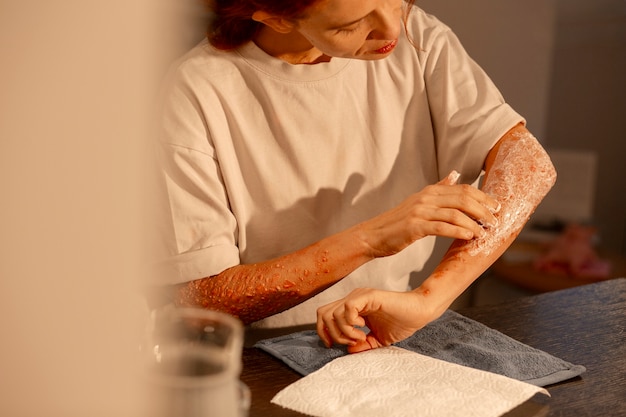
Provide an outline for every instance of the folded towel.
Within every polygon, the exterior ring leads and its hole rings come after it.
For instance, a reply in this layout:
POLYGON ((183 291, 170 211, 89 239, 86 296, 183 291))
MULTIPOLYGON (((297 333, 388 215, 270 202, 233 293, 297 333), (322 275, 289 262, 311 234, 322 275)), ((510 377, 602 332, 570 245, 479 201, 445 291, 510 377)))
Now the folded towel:
MULTIPOLYGON (((586 370, 584 366, 572 364, 540 350, 530 347, 480 323, 449 310, 438 319, 432 322, 407 339, 394 344, 399 347, 441 360, 502 375, 538 386, 545 386, 563 381, 580 375, 586 370)), ((280 359, 303 376, 319 369, 334 359, 348 354, 346 347, 325 348, 315 331, 309 330, 260 341, 253 345, 280 359)))

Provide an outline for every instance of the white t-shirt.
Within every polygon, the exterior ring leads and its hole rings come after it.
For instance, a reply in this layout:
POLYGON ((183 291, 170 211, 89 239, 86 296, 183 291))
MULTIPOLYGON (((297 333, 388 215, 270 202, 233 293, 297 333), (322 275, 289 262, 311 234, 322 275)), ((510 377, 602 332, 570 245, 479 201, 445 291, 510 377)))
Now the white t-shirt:
MULTIPOLYGON (((478 178, 487 153, 500 137, 523 119, 509 107, 485 73, 466 54, 455 35, 445 25, 416 7, 412 12, 408 28, 413 44, 403 35, 389 58, 373 61, 332 58, 330 62, 311 65, 293 65, 269 56, 251 42, 233 52, 216 51, 205 40, 178 62, 166 87, 162 138, 165 192, 170 212, 163 223, 166 255, 160 265, 162 284, 174 284, 214 275, 232 266, 262 261, 290 253, 395 207, 410 195, 446 176, 453 169, 462 173, 461 182, 472 183, 478 178)), ((316 297, 289 310, 255 324, 262 327, 279 327, 314 322, 316 307, 344 296, 355 287, 370 287, 398 291, 406 290, 410 272, 420 270, 432 252, 434 237, 419 240, 397 255, 371 261, 316 297)))

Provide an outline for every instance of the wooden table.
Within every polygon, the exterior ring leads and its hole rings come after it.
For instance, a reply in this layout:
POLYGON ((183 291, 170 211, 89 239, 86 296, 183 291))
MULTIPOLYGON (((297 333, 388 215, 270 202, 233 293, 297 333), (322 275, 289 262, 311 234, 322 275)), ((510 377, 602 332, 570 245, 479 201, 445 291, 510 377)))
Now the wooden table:
MULTIPOLYGON (((626 278, 621 278, 554 292, 523 298, 503 304, 462 309, 458 312, 504 333, 517 340, 573 363, 584 365, 588 370, 580 377, 547 387, 552 397, 537 395, 506 415, 510 417, 553 416, 574 417, 596 416, 603 417, 626 416, 626 278)), ((302 414, 285 409, 270 403, 271 398, 283 388, 299 379, 300 375, 278 360, 257 348, 245 348, 243 355, 243 370, 241 379, 251 390, 252 401, 249 417, 277 417, 302 416, 302 414)))

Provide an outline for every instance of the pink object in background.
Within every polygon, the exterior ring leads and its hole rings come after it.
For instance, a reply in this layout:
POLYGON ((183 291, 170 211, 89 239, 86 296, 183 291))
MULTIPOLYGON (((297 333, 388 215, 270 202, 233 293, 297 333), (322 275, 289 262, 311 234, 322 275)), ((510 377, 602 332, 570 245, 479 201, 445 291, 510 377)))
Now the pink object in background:
POLYGON ((546 250, 535 259, 533 266, 537 270, 553 274, 567 275, 575 278, 600 279, 604 279, 608 278, 611 272, 611 262, 600 259, 593 247, 592 242, 597 230, 594 227, 584 226, 577 224, 570 224, 565 229, 562 234, 546 245, 546 250))

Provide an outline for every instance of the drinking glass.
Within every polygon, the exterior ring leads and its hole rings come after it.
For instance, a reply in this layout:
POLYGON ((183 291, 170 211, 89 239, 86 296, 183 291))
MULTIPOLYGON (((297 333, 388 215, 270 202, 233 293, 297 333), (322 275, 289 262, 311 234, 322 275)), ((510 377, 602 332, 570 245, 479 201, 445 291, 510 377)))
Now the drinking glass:
POLYGON ((179 308, 171 307, 153 311, 144 346, 142 347, 147 393, 145 400, 147 408, 147 415, 157 417, 246 417, 250 401, 248 388, 239 380, 242 364, 243 327, 240 321, 228 314, 199 308, 179 308))

